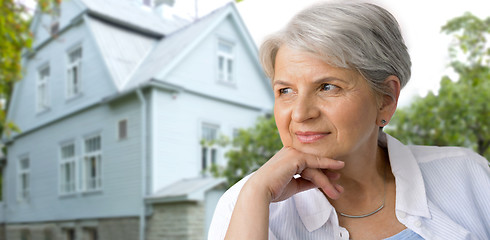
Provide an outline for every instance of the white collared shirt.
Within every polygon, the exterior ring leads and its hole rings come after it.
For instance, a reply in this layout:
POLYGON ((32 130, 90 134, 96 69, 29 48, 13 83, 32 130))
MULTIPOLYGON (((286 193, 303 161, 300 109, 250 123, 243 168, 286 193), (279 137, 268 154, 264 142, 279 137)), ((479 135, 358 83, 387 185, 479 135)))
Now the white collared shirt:
MULTIPOLYGON (((454 147, 406 146, 387 134, 381 134, 379 144, 387 146, 390 161, 396 184, 396 216, 399 222, 425 239, 448 239, 453 240, 472 239, 485 240, 490 239, 490 169, 487 160, 469 149, 454 147)), ((269 239, 349 239, 349 234, 347 230, 339 225, 336 211, 324 196, 318 189, 313 189, 299 193, 284 201, 270 204, 269 239)), ((224 239, 229 221, 240 190, 249 177, 246 177, 229 189, 221 198, 216 208, 209 232, 208 239, 213 240, 224 239)))

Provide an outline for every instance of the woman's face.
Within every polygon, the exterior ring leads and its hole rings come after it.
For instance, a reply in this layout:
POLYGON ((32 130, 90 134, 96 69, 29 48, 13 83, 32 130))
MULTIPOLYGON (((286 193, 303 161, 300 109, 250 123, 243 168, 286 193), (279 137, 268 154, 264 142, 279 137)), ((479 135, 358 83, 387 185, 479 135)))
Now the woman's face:
POLYGON ((334 67, 327 64, 318 58, 306 52, 293 49, 284 45, 280 47, 276 58, 273 85, 275 96, 274 112, 279 133, 284 146, 289 146, 303 152, 341 160, 349 157, 362 156, 365 151, 373 151, 377 145, 377 134, 379 127, 376 123, 381 121, 376 97, 366 81, 357 71, 334 67))

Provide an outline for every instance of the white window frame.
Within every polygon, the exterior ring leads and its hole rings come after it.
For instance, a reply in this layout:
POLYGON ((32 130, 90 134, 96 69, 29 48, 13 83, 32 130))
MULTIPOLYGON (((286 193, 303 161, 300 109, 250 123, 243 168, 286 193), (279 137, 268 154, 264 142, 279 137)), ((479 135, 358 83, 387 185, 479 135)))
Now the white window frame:
POLYGON ((17 180, 18 178, 17 191, 17 197, 18 201, 28 201, 30 198, 31 180, 31 175, 30 171, 31 163, 30 157, 28 155, 24 155, 24 156, 19 157, 18 165, 17 167, 18 171, 17 180), (26 160, 29 161, 28 162, 28 167, 26 168, 22 168, 22 161, 26 160), (26 183, 24 185, 24 175, 26 176, 25 179, 26 183))
POLYGON ((81 94, 81 64, 83 56, 83 49, 81 45, 79 45, 67 51, 67 67, 66 90, 66 98, 69 99, 73 98, 81 94), (70 55, 79 50, 80 52, 80 57, 72 61, 70 57, 70 55), (76 68, 76 74, 73 74, 73 72, 76 68), (76 76, 75 78, 73 77, 76 76))
POLYGON ((65 143, 60 146, 59 179, 59 195, 66 195, 73 194, 77 192, 77 178, 78 174, 77 167, 77 163, 76 146, 74 140, 69 142, 65 143), (71 146, 69 145, 73 146, 73 156, 69 157, 63 157, 63 148, 71 146), (66 173, 66 167, 70 167, 71 181, 67 181, 65 173, 66 173))
MULTIPOLYGON (((213 144, 214 145, 208 146, 210 145, 202 145, 201 148, 201 162, 201 171, 205 171, 214 164, 217 164, 219 159, 219 150, 218 146, 213 144), (214 157, 213 159, 213 155, 214 153, 214 157)), ((219 125, 206 123, 202 123, 201 128, 201 140, 209 141, 210 140, 214 140, 218 139, 219 129, 219 125), (215 136, 209 137, 205 136, 205 128, 211 128, 215 130, 215 136)))
POLYGON ((49 96, 48 87, 50 75, 50 65, 46 64, 38 70, 38 75, 36 83, 36 106, 37 112, 42 112, 48 109, 49 107, 49 100, 48 102, 49 96), (44 72, 47 71, 47 74, 44 72))
POLYGON ((100 134, 92 135, 83 139, 83 146, 82 169, 82 188, 85 192, 96 191, 100 191, 102 188, 102 138, 100 134), (87 141, 95 138, 99 138, 99 149, 97 150, 88 152, 87 141), (95 170, 95 177, 89 176, 93 174, 90 172, 92 169, 92 163, 93 163, 95 170), (92 162, 92 158, 95 158, 95 162, 92 162))
POLYGON ((220 39, 217 44, 217 78, 219 82, 230 84, 234 84, 235 82, 235 64, 235 44, 229 41, 227 41, 220 39), (220 44, 221 45, 225 45, 230 48, 231 48, 231 52, 229 52, 221 50, 220 44), (221 59, 223 59, 223 66, 221 69, 220 60, 221 59), (231 72, 229 71, 231 66, 231 72))

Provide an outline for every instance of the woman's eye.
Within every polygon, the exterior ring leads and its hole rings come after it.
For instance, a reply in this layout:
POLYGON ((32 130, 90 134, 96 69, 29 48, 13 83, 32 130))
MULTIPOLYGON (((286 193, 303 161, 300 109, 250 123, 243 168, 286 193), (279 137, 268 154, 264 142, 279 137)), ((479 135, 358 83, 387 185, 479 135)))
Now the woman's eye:
POLYGON ((332 90, 336 88, 338 88, 338 87, 332 84, 322 84, 321 89, 323 91, 327 91, 332 90))
POLYGON ((281 95, 291 93, 292 91, 292 89, 290 88, 283 88, 279 90, 279 94, 281 95))

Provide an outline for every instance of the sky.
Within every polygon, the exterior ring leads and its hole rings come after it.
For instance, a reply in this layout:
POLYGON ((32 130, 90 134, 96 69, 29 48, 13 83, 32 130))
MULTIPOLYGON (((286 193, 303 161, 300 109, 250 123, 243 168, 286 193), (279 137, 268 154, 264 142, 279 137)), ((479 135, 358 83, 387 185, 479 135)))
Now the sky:
MULTIPOLYGON (((437 92, 440 80, 445 74, 455 80, 458 76, 448 68, 448 50, 451 38, 440 32, 441 27, 450 19, 459 16, 468 11, 481 18, 485 18, 490 15, 490 1, 486 0, 365 0, 369 2, 374 3, 390 11, 398 21, 412 60, 412 74, 411 79, 400 95, 399 106, 407 106, 415 95, 424 96, 430 91, 437 92)), ((284 27, 294 14, 306 7, 320 1, 316 0, 244 0, 236 5, 255 42, 259 46, 264 37, 284 27)), ((226 4, 230 0, 197 0, 198 6, 198 15, 204 15, 215 8, 226 4)), ((176 10, 191 16, 195 15, 195 0, 176 0, 174 7, 176 10)))

